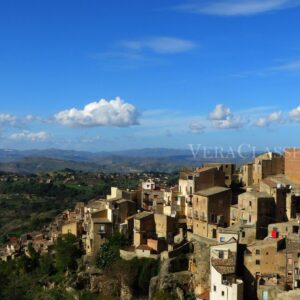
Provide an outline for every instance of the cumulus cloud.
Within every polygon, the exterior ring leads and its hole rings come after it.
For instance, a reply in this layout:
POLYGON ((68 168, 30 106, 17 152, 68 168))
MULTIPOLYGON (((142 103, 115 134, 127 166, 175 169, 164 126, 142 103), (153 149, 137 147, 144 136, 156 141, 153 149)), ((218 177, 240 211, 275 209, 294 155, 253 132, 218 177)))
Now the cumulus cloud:
POLYGON ((195 47, 195 43, 189 40, 172 37, 153 37, 145 39, 137 40, 125 41, 121 44, 126 48, 132 50, 138 51, 145 50, 150 50, 156 53, 163 54, 172 54, 184 52, 188 51, 195 47))
POLYGON ((10 114, 2 114, 4 113, 0 114, 0 124, 4 124, 15 125, 15 124, 17 120, 16 116, 14 116, 10 114))
POLYGON ((224 120, 214 121, 214 126, 219 129, 236 129, 241 128, 245 125, 246 121, 240 117, 231 117, 229 118, 224 120))
POLYGON ((276 112, 274 112, 269 115, 266 117, 259 118, 255 123, 256 126, 261 127, 268 127, 270 124, 275 123, 279 123, 283 122, 283 113, 280 111, 276 112))
POLYGON ((246 121, 242 118, 239 116, 234 116, 229 108, 221 104, 217 104, 215 108, 209 115, 209 120, 211 120, 215 128, 220 129, 235 129, 240 128, 244 126, 246 121))
POLYGON ((227 119, 232 116, 230 109, 221 104, 218 104, 213 111, 209 115, 209 119, 212 120, 223 120, 227 119))
POLYGON ((132 125, 136 125, 139 123, 138 120, 139 114, 136 108, 131 104, 127 103, 123 101, 118 97, 117 98, 109 101, 105 99, 101 99, 100 101, 87 104, 83 109, 79 109, 73 108, 59 112, 54 116, 54 120, 60 124, 72 127, 91 127, 104 126, 123 127, 127 127, 132 125))
POLYGON ((33 132, 25 130, 24 131, 11 134, 9 137, 10 139, 15 140, 24 140, 36 142, 37 141, 44 141, 49 137, 48 133, 44 131, 34 132, 33 132))
POLYGON ((292 121, 300 123, 300 106, 297 107, 289 112, 289 116, 292 121))
POLYGON ((202 124, 198 122, 194 122, 189 125, 189 130, 190 128, 191 132, 196 133, 203 133, 206 127, 202 124))
POLYGON ((180 10, 192 13, 206 14, 210 15, 229 16, 243 16, 259 14, 266 12, 284 9, 297 6, 300 4, 298 0, 222 0, 210 1, 191 1, 185 4, 175 7, 180 10))

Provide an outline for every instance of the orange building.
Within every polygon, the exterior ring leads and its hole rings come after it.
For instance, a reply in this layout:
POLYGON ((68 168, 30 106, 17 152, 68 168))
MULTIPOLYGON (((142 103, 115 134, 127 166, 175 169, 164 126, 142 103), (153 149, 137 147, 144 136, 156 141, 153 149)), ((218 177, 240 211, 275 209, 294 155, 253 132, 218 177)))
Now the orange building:
POLYGON ((285 149, 284 157, 285 163, 285 174, 288 178, 296 183, 300 183, 300 148, 287 148, 289 149, 285 149))

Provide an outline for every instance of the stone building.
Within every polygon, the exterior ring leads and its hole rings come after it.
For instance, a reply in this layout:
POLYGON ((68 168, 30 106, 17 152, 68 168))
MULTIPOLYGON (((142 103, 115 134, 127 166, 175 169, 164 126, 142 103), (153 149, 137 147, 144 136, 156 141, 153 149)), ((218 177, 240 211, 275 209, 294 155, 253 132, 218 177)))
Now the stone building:
POLYGON ((300 239, 300 233, 299 229, 300 225, 298 221, 299 220, 291 220, 287 222, 282 222, 269 224, 268 229, 268 236, 280 236, 285 237, 291 239, 300 239))
POLYGON ((138 246, 143 244, 147 244, 147 239, 151 238, 150 239, 155 237, 155 227, 154 216, 153 212, 144 211, 134 215, 133 220, 133 233, 133 243, 135 247, 139 247, 138 246))
POLYGON ((228 187, 230 187, 233 181, 234 174, 236 170, 236 165, 231 163, 206 163, 205 162, 204 167, 216 167, 224 172, 225 178, 225 185, 228 187))
POLYGON ((83 230, 82 221, 75 221, 73 222, 68 222, 63 225, 62 226, 62 233, 63 235, 68 234, 72 234, 76 236, 77 237, 81 237, 83 230))
POLYGON ((237 213, 236 217, 239 222, 244 225, 254 225, 256 228, 256 239, 262 239, 267 236, 267 228, 270 223, 274 222, 275 218, 275 201, 273 197, 266 193, 254 191, 249 191, 239 195, 238 200, 238 207, 236 213, 237 213))
POLYGON ((241 169, 242 170, 241 179, 242 183, 246 186, 250 186, 253 184, 258 184, 265 178, 272 175, 280 174, 284 174, 284 159, 282 155, 275 153, 271 152, 267 152, 255 157, 254 161, 250 164, 243 165, 241 169))
POLYGON ((285 175, 281 174, 279 175, 271 176, 266 178, 261 181, 260 186, 260 192, 266 192, 274 198, 276 206, 275 218, 277 222, 284 222, 288 220, 296 218, 297 213, 300 213, 300 185, 295 183, 287 178, 285 175))
POLYGON ((155 214, 151 212, 143 211, 143 212, 136 214, 132 217, 133 219, 133 244, 136 248, 141 245, 145 245, 152 246, 154 250, 156 248, 161 248, 161 245, 172 244, 174 243, 174 237, 177 233, 176 223, 176 219, 166 215, 162 214, 155 214), (157 245, 154 248, 153 245, 157 245))
POLYGON ((300 149, 292 148, 286 148, 284 154, 285 170, 284 172, 287 177, 297 183, 300 184, 300 149))
POLYGON ((97 211, 93 212, 87 212, 85 217, 84 228, 86 233, 83 237, 83 244, 85 249, 86 255, 91 256, 95 255, 100 248, 100 246, 108 240, 112 236, 113 232, 113 223, 110 215, 107 209, 97 211))
POLYGON ((162 213, 163 212, 164 202, 164 191, 162 190, 157 189, 153 190, 149 189, 143 189, 142 192, 142 208, 145 210, 150 211, 154 211, 162 213))
POLYGON ((193 233, 204 237, 213 238, 217 238, 217 227, 227 227, 229 223, 230 219, 230 207, 232 194, 231 189, 224 187, 216 186, 210 188, 199 191, 194 194, 193 201, 193 213, 192 217, 193 221, 193 233))
POLYGON ((269 238, 262 241, 256 241, 251 244, 247 245, 244 255, 244 278, 246 294, 248 295, 249 299, 261 299, 261 294, 265 289, 258 289, 258 285, 264 285, 270 278, 274 283, 274 287, 285 282, 286 270, 286 238, 269 238))
POLYGON ((246 245, 256 240, 256 236, 257 232, 255 224, 250 225, 238 223, 234 224, 234 225, 224 228, 219 227, 218 230, 217 234, 217 238, 219 242, 223 242, 229 240, 230 238, 234 238, 242 245, 246 245))
POLYGON ((191 230, 193 226, 193 196, 196 192, 207 189, 212 187, 217 186, 225 187, 225 175, 223 171, 219 168, 215 167, 204 167, 193 170, 184 170, 180 171, 179 182, 179 193, 178 197, 182 196, 184 198, 177 198, 182 208, 182 200, 186 199, 185 200, 185 208, 186 224, 187 228, 191 230))
POLYGON ((241 179, 240 181, 247 187, 252 185, 253 183, 253 164, 251 163, 247 163, 249 164, 244 164, 241 168, 241 179))

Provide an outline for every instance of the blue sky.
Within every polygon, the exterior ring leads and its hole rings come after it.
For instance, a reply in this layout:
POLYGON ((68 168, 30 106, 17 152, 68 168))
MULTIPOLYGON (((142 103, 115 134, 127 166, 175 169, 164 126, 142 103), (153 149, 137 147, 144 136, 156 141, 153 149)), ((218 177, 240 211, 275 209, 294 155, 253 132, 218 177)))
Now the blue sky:
POLYGON ((243 143, 250 143, 258 148, 282 146, 299 146, 300 110, 300 0, 231 0, 199 1, 170 0, 166 1, 114 0, 106 1, 52 0, 20 1, 1 1, 0 9, 0 148, 28 149, 33 148, 58 148, 95 151, 153 147, 186 148, 190 144, 199 144, 211 146, 235 147, 243 143))

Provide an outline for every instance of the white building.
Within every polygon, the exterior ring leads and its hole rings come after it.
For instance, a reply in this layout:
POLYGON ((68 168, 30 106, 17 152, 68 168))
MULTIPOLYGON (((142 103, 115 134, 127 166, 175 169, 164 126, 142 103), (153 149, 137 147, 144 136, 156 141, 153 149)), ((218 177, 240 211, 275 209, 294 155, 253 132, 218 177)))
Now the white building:
POLYGON ((149 179, 146 181, 142 182, 142 189, 145 190, 154 190, 156 187, 156 185, 153 179, 149 179))
POLYGON ((237 246, 237 242, 234 238, 226 243, 219 244, 211 247, 210 264, 211 280, 210 299, 217 300, 243 300, 243 281, 236 278, 236 264, 237 246))

